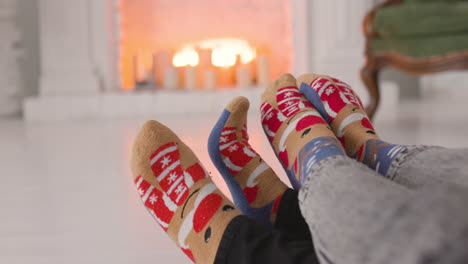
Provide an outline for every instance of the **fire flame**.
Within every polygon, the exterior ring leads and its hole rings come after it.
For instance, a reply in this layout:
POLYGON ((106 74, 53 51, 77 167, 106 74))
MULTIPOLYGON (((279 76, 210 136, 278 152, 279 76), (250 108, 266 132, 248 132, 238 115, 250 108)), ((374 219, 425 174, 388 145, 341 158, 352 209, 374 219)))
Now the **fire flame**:
POLYGON ((176 67, 192 66, 193 67, 199 64, 199 56, 195 49, 192 47, 184 47, 183 49, 176 53, 174 57, 173 58, 173 65, 176 67))
POLYGON ((216 39, 206 40, 186 46, 176 53, 173 59, 173 64, 175 67, 192 66, 198 65, 199 61, 199 56, 195 48, 204 49, 212 50, 211 61, 214 66, 227 68, 235 65, 237 61, 237 57, 239 57, 241 63, 246 64, 254 60, 256 56, 256 51, 246 40, 226 38, 224 39, 216 39))

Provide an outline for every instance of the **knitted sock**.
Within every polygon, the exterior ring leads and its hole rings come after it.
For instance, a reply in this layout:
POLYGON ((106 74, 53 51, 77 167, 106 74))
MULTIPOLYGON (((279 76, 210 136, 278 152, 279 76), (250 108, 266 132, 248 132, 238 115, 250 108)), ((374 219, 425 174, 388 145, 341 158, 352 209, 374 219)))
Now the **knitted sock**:
POLYGON ((133 151, 132 164, 132 170, 135 180, 136 187, 141 198, 148 211, 176 244, 193 261, 197 263, 213 263, 220 242, 225 229, 230 221, 241 213, 234 206, 221 192, 210 179, 207 173, 191 150, 169 129, 156 121, 148 121, 144 125, 136 139, 133 151))
POLYGON ((287 187, 276 175, 273 171, 252 148, 248 142, 247 125, 247 114, 249 107, 249 101, 244 97, 237 97, 228 104, 212 131, 209 139, 208 148, 211 159, 224 179, 233 197, 235 205, 246 215, 266 225, 271 225, 275 222, 278 206, 284 192, 286 191, 287 187))
POLYGON ((326 76, 309 74, 299 77, 298 84, 301 88, 301 91, 307 98, 318 110, 331 126, 333 131, 345 148, 348 155, 362 162, 382 175, 386 176, 390 165, 399 153, 407 148, 407 146, 392 144, 382 141, 376 133, 369 119, 366 114, 361 101, 348 84, 337 79, 326 76))
POLYGON ((309 175, 315 164, 328 157, 340 155, 344 155, 344 151, 335 136, 326 122, 312 105, 299 91, 297 87, 295 78, 289 74, 283 74, 280 78, 271 84, 262 95, 261 113, 262 124, 265 132, 274 150, 286 171, 294 189, 298 190, 301 184, 309 175))

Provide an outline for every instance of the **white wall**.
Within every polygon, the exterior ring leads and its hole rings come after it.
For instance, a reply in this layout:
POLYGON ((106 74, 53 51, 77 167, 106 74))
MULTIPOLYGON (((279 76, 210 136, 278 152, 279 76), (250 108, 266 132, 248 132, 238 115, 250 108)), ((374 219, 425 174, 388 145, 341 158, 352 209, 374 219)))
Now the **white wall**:
POLYGON ((364 64, 364 46, 365 42, 361 27, 364 16, 374 6, 374 0, 361 0, 357 1, 343 0, 319 0, 315 1, 305 0, 291 0, 293 18, 294 54, 293 72, 297 75, 308 73, 317 73, 327 75, 335 76, 353 86, 364 102, 368 97, 360 77, 360 71, 364 64))
POLYGON ((0 80, 0 117, 18 114, 20 110, 21 92, 18 63, 17 62, 20 52, 17 47, 20 38, 20 34, 14 22, 17 6, 15 0, 0 0, 0 80))
POLYGON ((17 2, 18 8, 16 18, 16 24, 18 29, 21 33, 20 45, 23 50, 23 55, 19 59, 19 65, 23 94, 26 96, 36 95, 38 92, 38 83, 40 71, 39 35, 38 16, 38 0, 19 0, 17 2))
POLYGON ((38 90, 39 66, 39 46, 38 23, 38 0, 23 0, 19 1, 11 0, 0 0, 0 40, 0 116, 14 116, 20 114, 22 101, 25 97, 37 94, 38 90))

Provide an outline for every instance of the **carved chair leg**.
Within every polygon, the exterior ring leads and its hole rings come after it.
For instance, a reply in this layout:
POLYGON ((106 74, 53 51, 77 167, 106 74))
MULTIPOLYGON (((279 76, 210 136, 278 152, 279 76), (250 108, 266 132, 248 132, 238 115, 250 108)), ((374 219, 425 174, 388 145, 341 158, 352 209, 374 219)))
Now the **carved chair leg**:
POLYGON ((379 72, 378 68, 371 64, 366 64, 361 71, 361 78, 365 85, 368 91, 370 98, 370 102, 368 106, 366 106, 366 111, 370 119, 372 120, 378 108, 380 101, 380 89, 378 80, 379 72))

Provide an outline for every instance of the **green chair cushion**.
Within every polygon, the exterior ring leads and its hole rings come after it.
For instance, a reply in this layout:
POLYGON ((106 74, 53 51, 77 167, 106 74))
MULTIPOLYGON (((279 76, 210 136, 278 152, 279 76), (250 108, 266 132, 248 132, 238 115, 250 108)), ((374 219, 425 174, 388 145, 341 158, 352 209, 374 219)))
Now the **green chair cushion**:
POLYGON ((373 40, 372 46, 375 53, 386 52, 394 52, 400 55, 415 58, 423 58, 433 56, 445 55, 449 53, 465 51, 468 51, 468 33, 466 34, 462 34, 450 36, 423 37, 415 38, 386 38, 373 40))
POLYGON ((425 3, 423 4, 432 3, 450 3, 463 2, 467 2, 468 0, 405 0, 404 3, 425 3))
POLYGON ((431 36, 437 36, 441 34, 456 34, 462 32, 468 33, 468 1, 447 4, 445 3, 439 3, 415 4, 411 3, 392 6, 380 9, 376 14, 374 25, 374 30, 380 34, 383 38, 388 37, 408 37, 431 36))

